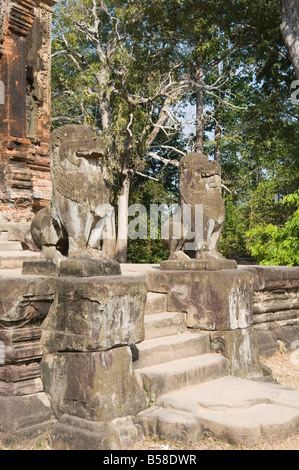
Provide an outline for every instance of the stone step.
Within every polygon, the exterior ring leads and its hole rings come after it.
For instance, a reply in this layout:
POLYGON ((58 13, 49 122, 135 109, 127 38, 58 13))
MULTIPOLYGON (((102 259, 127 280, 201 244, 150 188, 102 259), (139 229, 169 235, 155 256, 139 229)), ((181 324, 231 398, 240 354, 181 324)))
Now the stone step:
POLYGON ((229 361, 220 354, 209 354, 199 355, 160 364, 135 370, 136 375, 139 383, 148 394, 152 402, 153 402, 160 396, 169 392, 193 385, 212 380, 229 374, 229 361))
POLYGON ((146 315, 151 314, 162 313, 166 311, 167 309, 167 294, 164 294, 149 292, 147 298, 145 313, 146 315))
POLYGON ((165 312, 163 313, 154 314, 150 315, 146 315, 144 320, 145 324, 145 340, 153 339, 158 337, 171 336, 177 334, 186 332, 186 316, 184 313, 174 312, 165 312))
POLYGON ((3 241, 9 241, 9 233, 5 231, 1 232, 0 233, 0 239, 1 243, 3 241))
POLYGON ((0 251, 0 270, 13 269, 22 269, 24 261, 32 261, 40 259, 40 252, 24 251, 20 252, 10 251, 0 251))
POLYGON ((11 251, 23 251, 23 248, 21 242, 15 241, 0 241, 0 252, 11 251))
POLYGON ((206 432, 210 432, 216 439, 226 440, 235 445, 240 444, 251 446, 256 445, 262 437, 267 438, 276 437, 280 439, 285 439, 291 434, 299 431, 299 392, 290 390, 276 383, 260 382, 228 376, 163 395, 156 402, 154 406, 143 411, 137 416, 138 422, 142 425, 145 435, 154 435, 175 441, 190 442, 198 440, 206 432))
POLYGON ((147 340, 137 346, 138 350, 138 359, 134 364, 135 369, 139 369, 155 365, 174 360, 208 353, 210 349, 210 343, 209 334, 197 333, 188 332, 176 335, 147 340))

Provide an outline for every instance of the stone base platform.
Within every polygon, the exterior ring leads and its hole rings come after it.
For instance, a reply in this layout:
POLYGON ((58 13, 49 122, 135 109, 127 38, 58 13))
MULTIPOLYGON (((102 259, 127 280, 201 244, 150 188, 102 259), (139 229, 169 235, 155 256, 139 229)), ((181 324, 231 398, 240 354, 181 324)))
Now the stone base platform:
MULTIPOLYGON (((10 445, 20 440, 37 436, 53 424, 57 435, 58 429, 67 429, 70 434, 60 435, 59 446, 64 438, 65 448, 71 443, 75 419, 80 420, 82 439, 89 434, 95 435, 95 430, 106 429, 104 433, 98 433, 98 446, 115 446, 116 436, 111 441, 103 436, 110 433, 110 421, 135 415, 146 407, 146 394, 139 386, 133 371, 131 346, 144 341, 144 315, 147 293, 145 279, 133 276, 97 276, 93 277, 21 275, 19 270, 9 270, 0 276, 0 443, 10 445), (63 419, 64 415, 71 416, 68 420, 63 419)), ((119 434, 121 441, 126 437, 125 426, 119 423, 112 428, 115 435, 119 434)), ((135 425, 131 423, 131 437, 136 434, 135 425)))
POLYGON ((235 260, 231 260, 209 257, 211 258, 203 259, 178 260, 173 260, 163 261, 160 266, 160 270, 173 271, 216 271, 228 269, 237 269, 237 264, 235 260))
POLYGON ((59 266, 51 261, 41 260, 24 262, 23 265, 22 274, 28 276, 33 275, 56 276, 64 276, 87 277, 121 275, 121 269, 119 264, 117 261, 106 259, 70 259, 68 258, 61 261, 59 266))

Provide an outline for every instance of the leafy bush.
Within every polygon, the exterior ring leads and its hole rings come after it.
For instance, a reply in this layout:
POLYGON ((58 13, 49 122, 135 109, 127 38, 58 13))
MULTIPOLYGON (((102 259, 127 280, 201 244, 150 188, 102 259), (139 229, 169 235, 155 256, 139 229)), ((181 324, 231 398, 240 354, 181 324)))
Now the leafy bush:
POLYGON ((246 232, 247 239, 247 247, 253 256, 257 258, 260 265, 279 265, 292 266, 299 265, 299 191, 285 197, 283 201, 284 205, 294 206, 297 208, 282 227, 271 224, 266 225, 260 224, 246 232))

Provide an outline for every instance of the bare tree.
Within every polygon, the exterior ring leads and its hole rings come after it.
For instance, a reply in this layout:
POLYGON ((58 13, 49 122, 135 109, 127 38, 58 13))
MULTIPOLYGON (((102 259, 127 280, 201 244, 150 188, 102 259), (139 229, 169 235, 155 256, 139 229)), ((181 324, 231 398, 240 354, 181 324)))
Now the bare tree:
MULTIPOLYGON (((138 87, 131 87, 130 76, 135 59, 131 54, 128 46, 130 39, 125 22, 117 16, 115 9, 111 8, 106 0, 94 0, 90 3, 70 0, 61 9, 60 14, 65 17, 73 29, 83 36, 96 55, 98 63, 95 74, 94 87, 87 87, 87 92, 97 102, 101 118, 101 129, 105 138, 110 162, 118 174, 119 186, 118 225, 118 233, 115 251, 115 256, 121 263, 126 261, 128 230, 128 208, 131 180, 134 173, 145 175, 142 171, 142 159, 150 151, 158 136, 162 132, 169 136, 173 135, 177 131, 179 124, 173 111, 173 106, 183 95, 188 86, 188 81, 178 81, 175 77, 178 64, 172 64, 165 73, 159 73, 151 70, 147 81, 150 86, 138 87), (135 128, 140 109, 146 114, 142 131, 137 136, 135 128), (122 106, 120 118, 116 119, 117 111, 115 106, 116 96, 121 100, 122 106), (100 30, 109 24, 109 34, 103 35, 100 30)), ((60 48, 53 53, 53 58, 64 56, 69 58, 80 75, 88 83, 88 72, 87 61, 82 50, 78 50, 66 33, 60 27, 59 36, 60 48)), ((134 24, 142 20, 142 11, 137 11, 131 20, 134 24)), ((84 103, 82 102, 82 115, 84 115, 84 103)), ((73 90, 69 90, 70 96, 73 90)))

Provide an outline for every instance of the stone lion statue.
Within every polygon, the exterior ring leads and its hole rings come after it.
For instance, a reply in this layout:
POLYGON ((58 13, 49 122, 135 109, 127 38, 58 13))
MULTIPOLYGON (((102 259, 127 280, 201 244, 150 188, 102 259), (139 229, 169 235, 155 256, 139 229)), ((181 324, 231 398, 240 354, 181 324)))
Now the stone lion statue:
POLYGON ((112 253, 115 239, 114 228, 114 210, 111 204, 111 191, 103 159, 105 151, 102 138, 94 135, 93 131, 85 125, 67 125, 53 131, 50 143, 50 161, 52 185, 52 197, 51 204, 37 214, 32 223, 31 232, 34 243, 43 251, 44 258, 57 262, 61 256, 76 257, 101 257, 105 254, 108 258, 112 253))
MULTIPOLYGON (((183 260, 188 258, 185 252, 194 253, 197 259, 207 258, 209 256, 223 259, 222 255, 218 251, 218 244, 225 218, 225 208, 221 193, 221 169, 218 161, 209 161, 207 157, 201 153, 190 153, 181 160, 179 168, 179 180, 180 200, 179 209, 170 220, 166 222, 169 235, 163 242, 164 246, 170 251, 170 259, 179 259, 183 260)), ((165 232, 166 228, 165 225, 162 229, 162 238, 165 232)))

